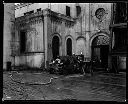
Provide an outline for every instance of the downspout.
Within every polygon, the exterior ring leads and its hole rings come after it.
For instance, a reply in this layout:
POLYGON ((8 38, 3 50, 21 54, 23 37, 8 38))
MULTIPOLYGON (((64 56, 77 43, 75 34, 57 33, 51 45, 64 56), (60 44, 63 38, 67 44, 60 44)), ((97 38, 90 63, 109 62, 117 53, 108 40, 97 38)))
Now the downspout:
POLYGON ((114 8, 115 4, 113 2, 111 5, 111 17, 109 29, 110 31, 110 37, 109 50, 108 63, 108 70, 112 70, 112 53, 111 55, 112 51, 112 46, 113 34, 113 30, 112 32, 113 28, 110 26, 114 24, 114 18, 115 20, 114 15, 115 15, 114 10, 115 6, 114 8))
POLYGON ((44 16, 42 17, 43 19, 43 41, 44 53, 44 69, 45 67, 45 39, 44 34, 45 36, 44 24, 44 16))
MULTIPOLYGON (((91 15, 90 10, 90 2, 89 5, 89 28, 88 33, 90 37, 91 30, 90 32, 90 13, 91 15)), ((90 53, 90 58, 92 61, 92 56, 93 50, 92 49, 92 45, 90 46, 89 47, 90 53)), ((90 40, 89 42, 89 46, 90 45, 90 40)))
MULTIPOLYGON (((90 2, 89 4, 89 33, 90 33, 90 2)), ((90 34, 89 34, 89 35, 90 35, 90 34)))

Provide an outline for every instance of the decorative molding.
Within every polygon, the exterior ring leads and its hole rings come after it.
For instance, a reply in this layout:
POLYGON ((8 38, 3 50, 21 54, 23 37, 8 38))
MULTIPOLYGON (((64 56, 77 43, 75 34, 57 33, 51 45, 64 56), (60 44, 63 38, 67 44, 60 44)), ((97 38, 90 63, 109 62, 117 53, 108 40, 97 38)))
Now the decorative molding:
POLYGON ((101 22, 105 19, 109 12, 107 7, 103 5, 97 4, 97 6, 95 5, 93 5, 93 7, 91 11, 91 18, 94 18, 97 22, 101 22), (104 15, 104 17, 103 15, 101 19, 99 19, 97 18, 95 14, 96 14, 97 10, 101 8, 103 8, 105 12, 104 15))
POLYGON ((72 38, 71 39, 73 42, 73 37, 70 35, 66 35, 65 38, 65 42, 68 38, 72 38))
POLYGON ((38 18, 43 20, 42 16, 43 18, 43 11, 39 11, 41 12, 38 12, 31 14, 23 16, 16 18, 16 22, 15 20, 16 23, 19 22, 27 21, 35 18, 38 18))
POLYGON ((35 3, 20 3, 16 5, 15 6, 15 10, 18 9, 22 8, 26 6, 28 6, 33 4, 35 3))
POLYGON ((94 34, 90 37, 89 41, 90 39, 90 47, 92 45, 92 41, 98 36, 104 36, 110 38, 109 34, 108 34, 105 32, 98 32, 94 34))
POLYGON ((86 42, 86 38, 83 36, 78 36, 76 39, 76 41, 81 38, 85 40, 86 42))

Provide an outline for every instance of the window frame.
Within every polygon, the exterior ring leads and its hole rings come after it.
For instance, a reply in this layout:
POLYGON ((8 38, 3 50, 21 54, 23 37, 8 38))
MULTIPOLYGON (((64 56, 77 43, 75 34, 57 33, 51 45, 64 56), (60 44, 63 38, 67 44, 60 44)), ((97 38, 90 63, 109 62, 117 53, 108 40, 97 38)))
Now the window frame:
POLYGON ((78 17, 81 13, 81 7, 80 6, 76 6, 76 16, 78 17))
POLYGON ((70 9, 70 7, 68 6, 66 6, 66 16, 71 16, 70 9))
POLYGON ((20 32, 20 54, 22 54, 26 52, 26 31, 22 30, 20 32), (25 34, 22 34, 23 33, 25 34), (24 35, 24 36, 23 37, 23 35, 24 35), (21 39, 21 37, 22 37, 22 38, 21 39))

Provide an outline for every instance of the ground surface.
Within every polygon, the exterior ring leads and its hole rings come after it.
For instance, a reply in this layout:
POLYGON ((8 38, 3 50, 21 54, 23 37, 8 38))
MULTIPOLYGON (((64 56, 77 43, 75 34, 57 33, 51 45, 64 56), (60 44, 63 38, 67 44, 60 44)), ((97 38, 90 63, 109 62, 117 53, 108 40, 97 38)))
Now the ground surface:
POLYGON ((105 73, 95 72, 93 76, 89 75, 91 74, 86 74, 85 76, 79 75, 70 75, 66 76, 60 75, 56 75, 50 74, 46 72, 37 72, 21 71, 19 72, 3 72, 3 100, 64 100, 69 99, 80 100, 89 101, 87 100, 96 101, 114 101, 125 102, 126 98, 126 73, 112 74, 105 73))

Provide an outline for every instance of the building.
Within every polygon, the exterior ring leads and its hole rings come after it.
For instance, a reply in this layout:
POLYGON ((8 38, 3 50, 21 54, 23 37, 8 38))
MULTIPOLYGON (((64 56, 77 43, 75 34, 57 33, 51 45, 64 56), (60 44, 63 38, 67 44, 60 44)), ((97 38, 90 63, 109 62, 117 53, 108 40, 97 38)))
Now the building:
POLYGON ((14 60, 12 56, 10 55, 12 55, 11 51, 12 53, 11 49, 12 51, 11 47, 12 48, 10 43, 11 43, 12 40, 15 33, 14 29, 15 15, 15 7, 14 3, 4 3, 4 20, 3 24, 4 22, 3 27, 3 35, 4 33, 3 38, 3 69, 6 69, 7 67, 7 63, 9 62, 13 62, 11 63, 15 62, 12 60, 14 60))
POLYGON ((121 2, 117 3, 114 3, 113 5, 112 12, 113 16, 112 14, 112 19, 110 27, 112 43, 111 44, 111 48, 112 64, 112 69, 116 69, 124 71, 126 71, 126 60, 128 41, 127 25, 128 20, 127 19, 127 11, 128 3, 126 2, 121 2))
POLYGON ((38 3, 20 3, 19 5, 15 6, 15 35, 13 39, 12 44, 16 48, 12 49, 12 56, 14 56, 14 61, 13 65, 18 66, 25 66, 34 68, 38 68, 47 67, 47 62, 51 61, 52 58, 56 58, 58 54, 59 55, 62 56, 75 54, 78 55, 82 53, 84 56, 86 60, 94 58, 96 58, 99 60, 100 64, 98 64, 97 68, 101 68, 102 66, 102 70, 106 70, 106 68, 111 68, 111 59, 112 59, 110 54, 111 52, 111 34, 110 27, 112 19, 112 17, 113 3, 66 3, 62 4, 60 3, 56 4, 52 3, 44 3, 46 4, 38 3))

